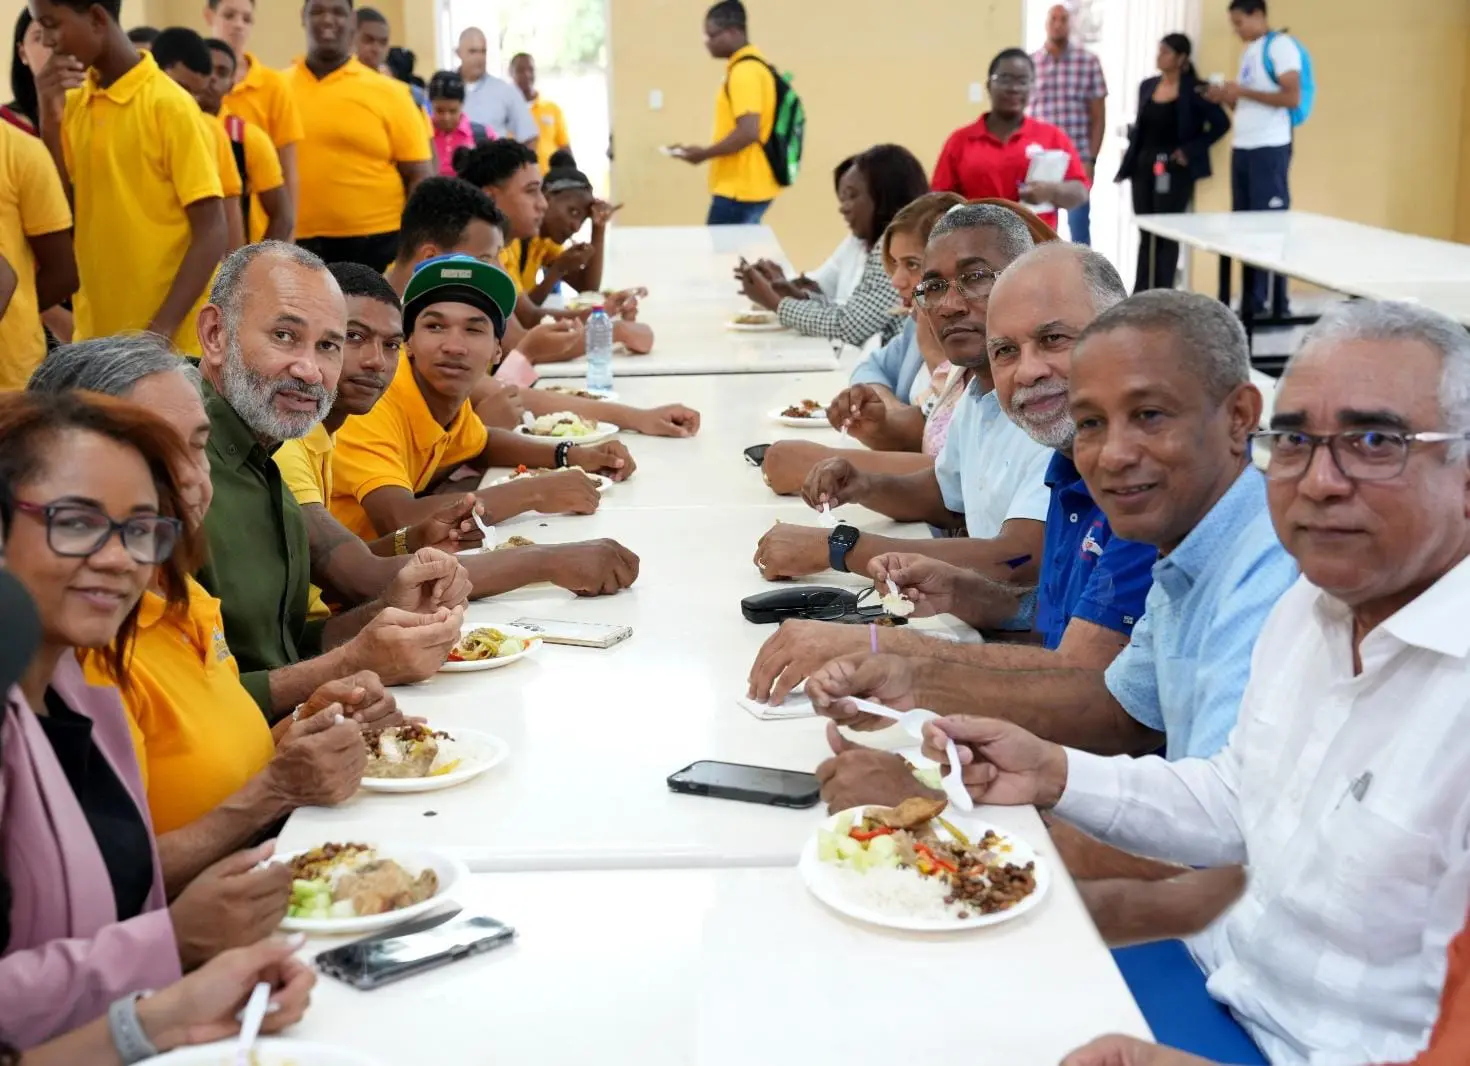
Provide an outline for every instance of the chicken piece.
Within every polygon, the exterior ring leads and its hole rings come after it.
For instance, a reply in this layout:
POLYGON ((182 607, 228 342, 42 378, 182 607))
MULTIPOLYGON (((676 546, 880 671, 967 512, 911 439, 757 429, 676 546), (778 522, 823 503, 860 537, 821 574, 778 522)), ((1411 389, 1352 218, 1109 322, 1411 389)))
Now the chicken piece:
POLYGON ((438 890, 437 877, 432 869, 427 869, 416 878, 412 878, 403 867, 393 860, 380 859, 365 864, 340 878, 334 893, 334 900, 351 899, 357 915, 361 916, 385 913, 400 909, 429 898, 438 890))
POLYGON ((942 813, 948 807, 948 801, 942 798, 936 799, 921 797, 912 797, 901 802, 896 808, 869 808, 866 813, 866 817, 874 819, 882 825, 894 829, 914 829, 920 827, 942 813))
POLYGON ((363 776, 384 779, 422 778, 428 775, 439 752, 438 739, 445 735, 434 733, 419 725, 408 725, 388 729, 376 734, 364 734, 364 740, 368 750, 368 762, 363 776))

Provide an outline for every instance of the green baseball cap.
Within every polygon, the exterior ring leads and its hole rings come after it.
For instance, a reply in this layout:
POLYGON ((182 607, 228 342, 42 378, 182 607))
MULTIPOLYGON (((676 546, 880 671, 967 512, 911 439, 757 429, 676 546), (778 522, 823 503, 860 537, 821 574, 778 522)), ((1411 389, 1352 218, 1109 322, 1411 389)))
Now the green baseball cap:
POLYGON ((412 335, 417 317, 428 306, 443 302, 464 303, 484 311, 492 321, 497 339, 503 338, 507 323, 515 309, 518 294, 514 282, 503 269, 465 254, 450 254, 429 258, 416 268, 404 292, 403 305, 405 332, 412 335))

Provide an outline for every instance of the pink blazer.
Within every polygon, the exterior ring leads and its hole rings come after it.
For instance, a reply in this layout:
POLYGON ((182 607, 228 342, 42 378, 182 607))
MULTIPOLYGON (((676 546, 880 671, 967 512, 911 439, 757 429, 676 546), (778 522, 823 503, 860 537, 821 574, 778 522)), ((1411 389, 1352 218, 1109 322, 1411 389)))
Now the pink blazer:
MULTIPOLYGON (((181 977, 177 947, 166 902, 157 850, 153 848, 154 882, 143 915, 118 923, 110 879, 89 825, 37 719, 18 689, 10 690, 0 725, 0 857, 13 891, 10 938, 0 959, 0 1036, 23 1050, 103 1015, 110 1003, 131 991, 162 988, 181 977)), ((75 657, 68 653, 58 666, 51 684, 72 710, 93 720, 95 742, 148 820, 148 808, 123 708, 116 689, 89 686, 75 657)))

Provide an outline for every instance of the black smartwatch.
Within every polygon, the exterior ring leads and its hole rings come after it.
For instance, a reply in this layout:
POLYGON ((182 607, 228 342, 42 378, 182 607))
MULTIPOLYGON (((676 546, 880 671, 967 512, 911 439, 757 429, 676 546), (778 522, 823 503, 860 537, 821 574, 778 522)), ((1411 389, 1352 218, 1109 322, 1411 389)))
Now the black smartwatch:
POLYGON ((555 469, 566 469, 569 465, 568 455, 574 444, 574 442, 568 441, 562 441, 556 445, 554 456, 554 465, 555 469))
POLYGON ((847 557, 861 535, 861 530, 854 526, 840 522, 830 533, 828 538, 829 564, 833 570, 844 573, 848 572, 847 557))

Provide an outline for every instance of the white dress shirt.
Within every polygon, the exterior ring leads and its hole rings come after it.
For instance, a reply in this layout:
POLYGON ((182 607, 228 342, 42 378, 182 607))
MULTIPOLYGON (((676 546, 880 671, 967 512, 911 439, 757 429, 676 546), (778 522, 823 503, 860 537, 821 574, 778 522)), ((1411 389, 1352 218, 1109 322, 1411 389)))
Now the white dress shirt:
POLYGON ((1262 628, 1236 728, 1225 748, 1209 759, 1105 758, 1068 750, 1068 787, 1055 813, 1122 848, 1198 866, 1249 865, 1249 881, 1241 901, 1191 944, 1214 996, 1233 1010, 1272 1062, 1341 1066, 1409 1060, 1427 1043, 1445 973, 1447 944, 1465 923, 1470 874, 1470 564, 1467 559, 1362 640, 1360 673, 1353 676, 1351 615, 1343 604, 1302 579, 1284 596, 1262 628))

